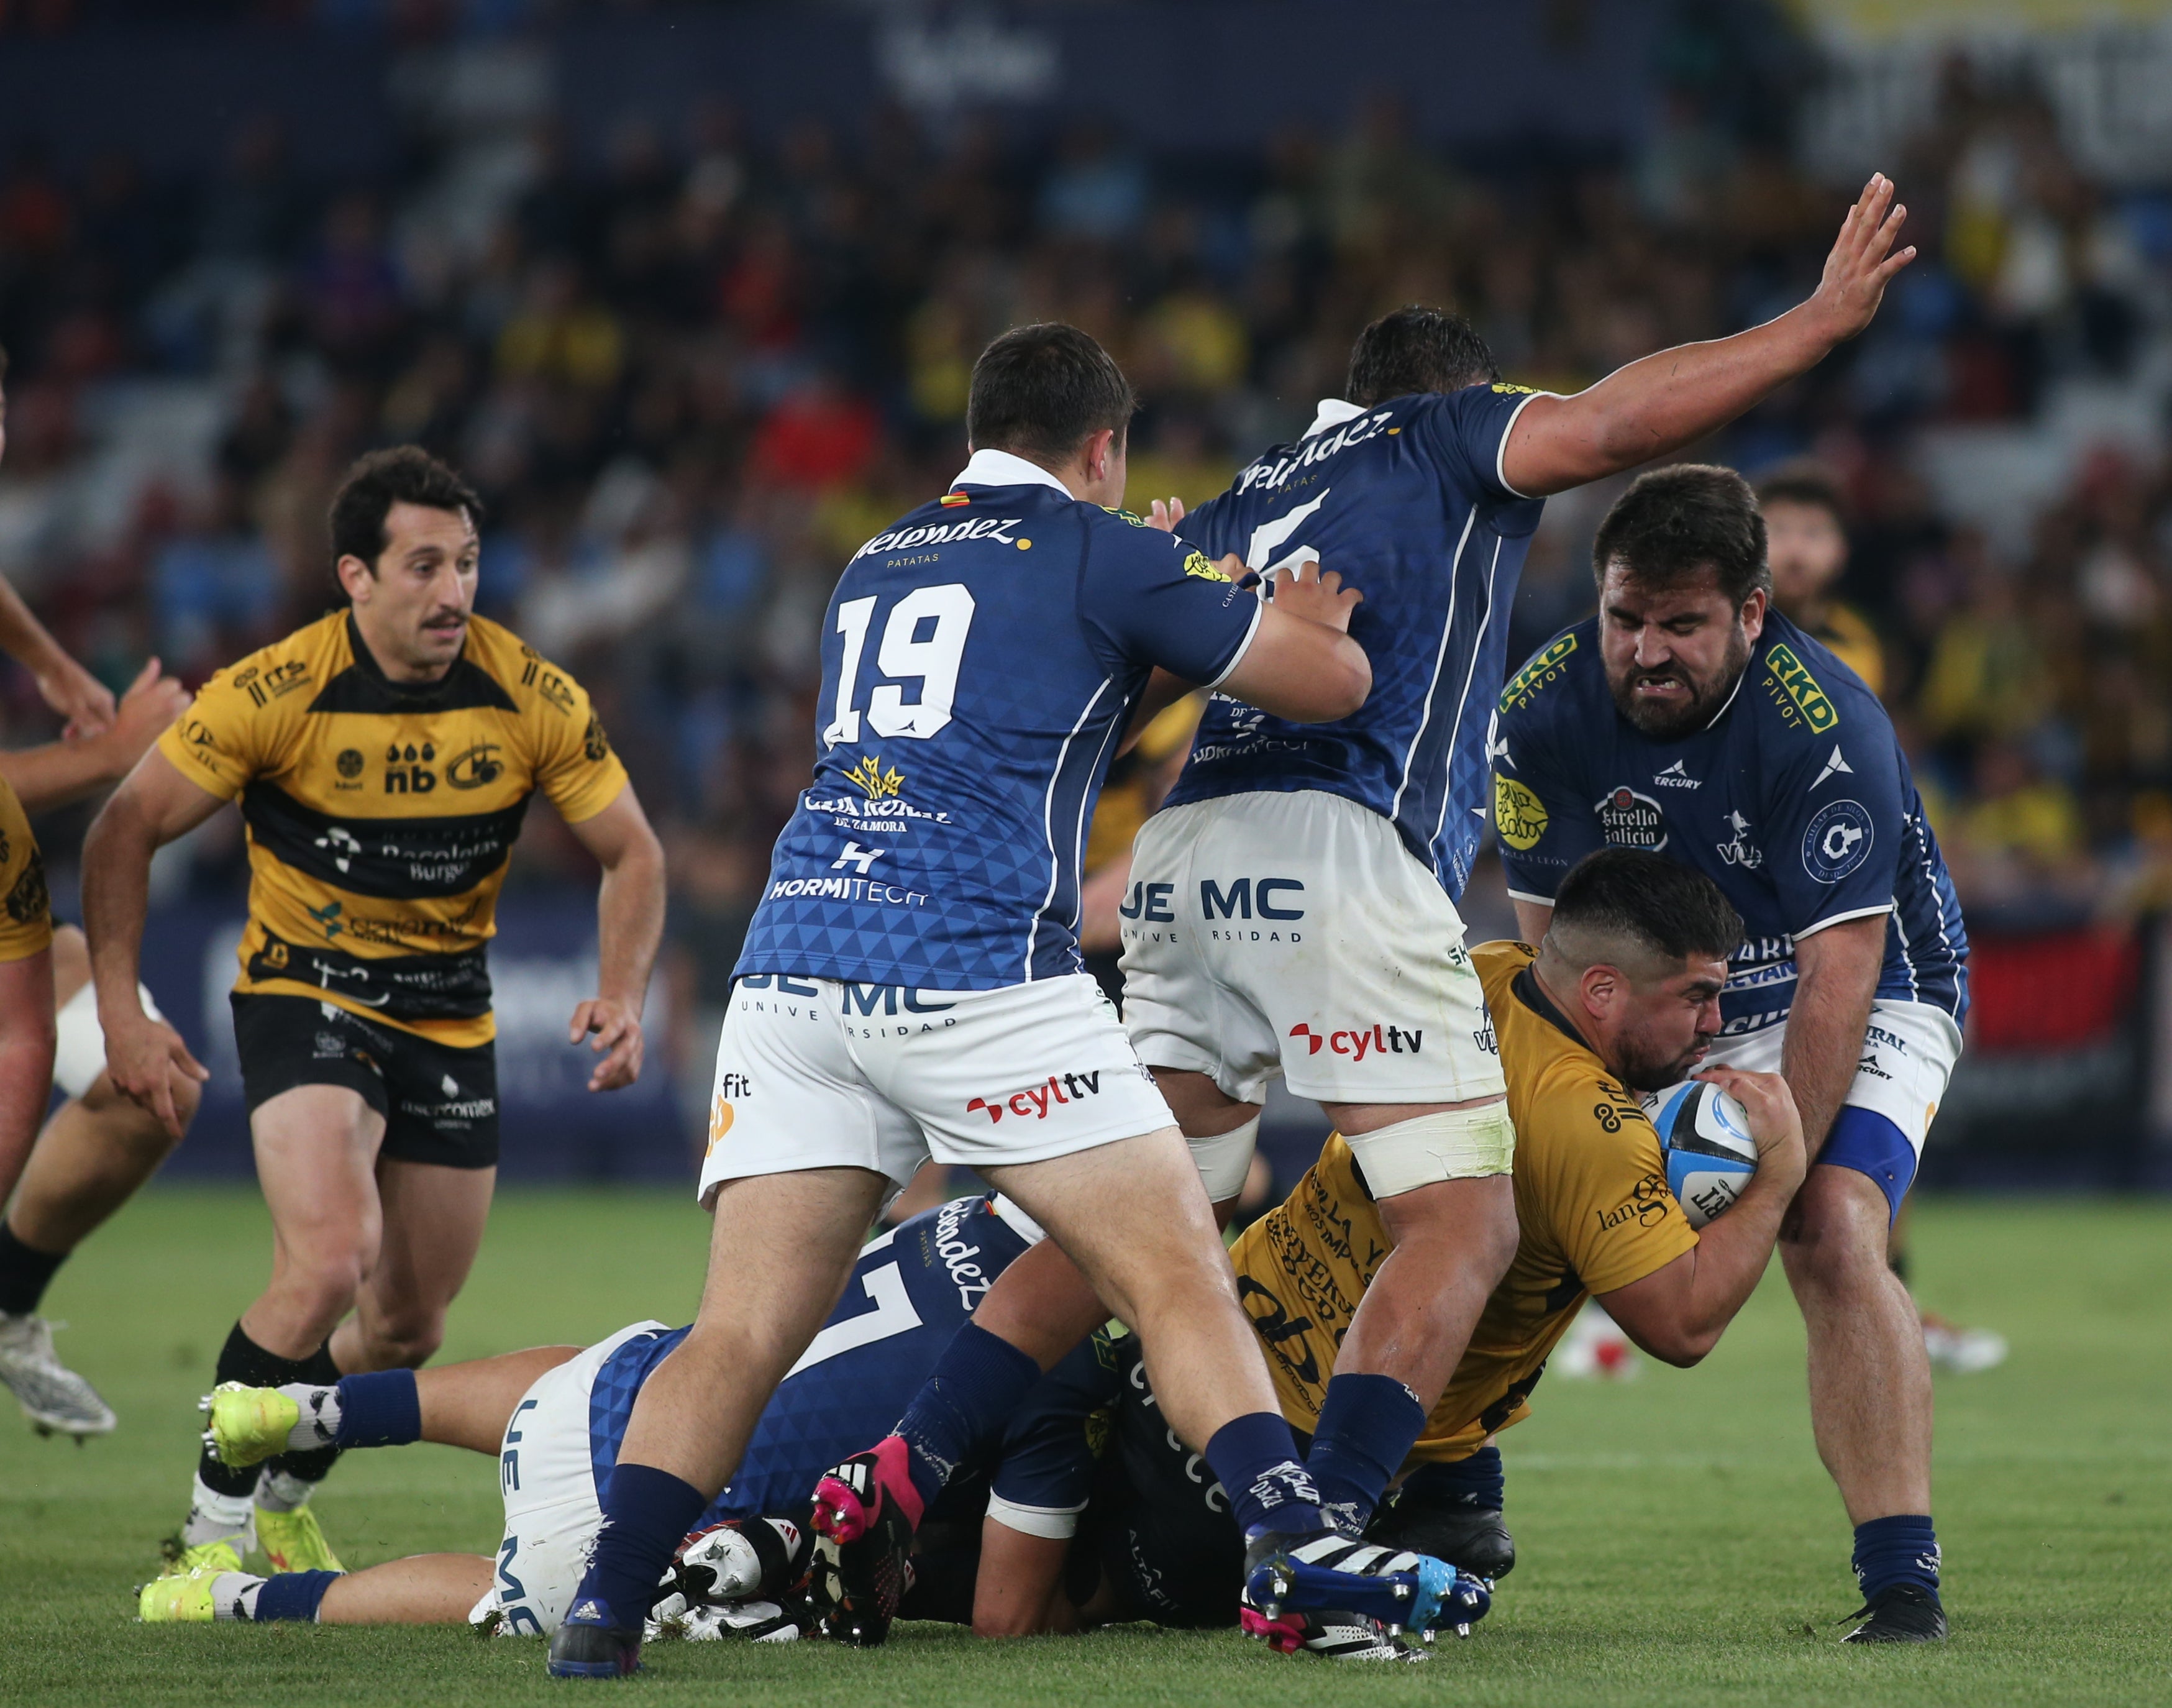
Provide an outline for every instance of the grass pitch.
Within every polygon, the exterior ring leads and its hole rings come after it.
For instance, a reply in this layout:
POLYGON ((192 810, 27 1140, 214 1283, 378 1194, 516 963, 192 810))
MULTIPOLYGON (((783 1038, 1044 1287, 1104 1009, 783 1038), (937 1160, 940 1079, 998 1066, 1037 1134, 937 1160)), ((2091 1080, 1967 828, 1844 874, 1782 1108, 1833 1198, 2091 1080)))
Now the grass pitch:
MULTIPOLYGON (((1505 1437, 1508 1512, 1522 1562, 1473 1641, 1445 1643, 1425 1668, 1333 1668, 1274 1657, 1230 1635, 1128 1630, 994 1646, 942 1627, 901 1625, 884 1651, 659 1645, 645 1678, 623 1687, 642 1702, 911 1705, 1389 1703, 1561 1705, 2161 1703, 2172 1699, 2172 1210, 2153 1204, 1929 1202, 1915 1221, 1918 1284, 1933 1308, 2006 1332, 2013 1356, 1997 1372, 1939 1381, 1937 1502, 1954 1640, 1937 1650, 1842 1649, 1835 1620, 1854 1606, 1845 1520, 1812 1448, 1803 1396, 1801 1329, 1777 1268, 1713 1356, 1690 1373, 1652 1366, 1628 1384, 1544 1383, 1535 1418, 1505 1437)), ((84 1448, 34 1437, 0 1400, 0 1702, 105 1704, 558 1703, 604 1686, 551 1685, 532 1641, 478 1641, 460 1630, 359 1631, 289 1626, 139 1627, 131 1588, 155 1568, 155 1541, 182 1517, 201 1394, 223 1335, 266 1271, 269 1223, 250 1193, 175 1188, 134 1205, 64 1270, 46 1308, 75 1324, 60 1344, 121 1413, 120 1431, 84 1448)), ((681 1195, 507 1194, 451 1328, 448 1360, 546 1341, 588 1341, 644 1315, 683 1321, 696 1300, 705 1222, 681 1195)), ((471 1453, 421 1447, 348 1456, 318 1504, 328 1533, 351 1566, 424 1550, 492 1550, 500 1531, 493 1466, 471 1453)))

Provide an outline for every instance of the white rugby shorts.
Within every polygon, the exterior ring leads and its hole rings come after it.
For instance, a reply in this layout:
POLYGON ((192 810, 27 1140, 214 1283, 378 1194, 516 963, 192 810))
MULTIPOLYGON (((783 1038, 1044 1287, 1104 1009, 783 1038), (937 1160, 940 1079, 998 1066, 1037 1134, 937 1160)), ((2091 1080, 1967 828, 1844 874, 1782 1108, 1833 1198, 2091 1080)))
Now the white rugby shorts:
POLYGON ((948 992, 763 975, 737 981, 721 1033, 699 1196, 707 1206, 721 1184, 734 1179, 830 1167, 857 1167, 884 1174, 901 1190, 926 1158, 978 1168, 1046 1160, 1174 1126, 1174 1119, 1096 981, 1083 973, 977 992, 948 992))
POLYGON ((1321 791, 1236 795, 1165 808, 1138 832, 1122 925, 1126 1023, 1140 1057, 1152 1066, 1206 1072, 1228 1097, 1256 1104, 1277 1072, 1293 1093, 1326 1103, 1451 1104, 1506 1095, 1497 1042, 1481 982, 1464 947, 1465 925, 1436 878, 1406 849, 1390 822, 1354 802, 1321 791))
POLYGON ((501 1443, 500 1473, 505 1519, 492 1587, 470 1614, 474 1624, 495 1609, 503 1615, 500 1635, 548 1636, 562 1621, 585 1572, 602 1521, 590 1440, 590 1399, 597 1374, 616 1349, 637 1335, 665 1331, 666 1324, 651 1320, 629 1326, 538 1378, 516 1407, 501 1443))
MULTIPOLYGON (((1920 1159, 1929 1128, 1962 1050, 1962 1034, 1949 1014, 1927 1003, 1882 998, 1874 1000, 1857 1072, 1843 1104, 1882 1114, 1900 1130, 1920 1159)), ((1786 1027, 1782 1023, 1749 1034, 1716 1039, 1702 1066, 1728 1066, 1746 1072, 1780 1073, 1786 1027)))

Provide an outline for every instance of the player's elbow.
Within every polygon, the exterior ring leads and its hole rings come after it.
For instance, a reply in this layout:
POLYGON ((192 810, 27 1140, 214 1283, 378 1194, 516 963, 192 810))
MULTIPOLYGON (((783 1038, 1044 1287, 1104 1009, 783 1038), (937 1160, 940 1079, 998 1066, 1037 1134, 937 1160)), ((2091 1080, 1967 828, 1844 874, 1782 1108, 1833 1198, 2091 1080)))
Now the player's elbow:
POLYGON ((1362 647, 1347 636, 1339 635, 1316 669, 1295 685, 1301 708, 1282 714, 1294 722, 1307 723, 1334 722, 1354 715, 1364 704, 1371 690, 1373 677, 1369 661, 1362 647))
POLYGON ((1718 1343, 1720 1330, 1716 1327, 1702 1328, 1683 1324, 1672 1325, 1658 1345, 1647 1349, 1662 1362, 1678 1368, 1690 1369, 1701 1363, 1718 1343))

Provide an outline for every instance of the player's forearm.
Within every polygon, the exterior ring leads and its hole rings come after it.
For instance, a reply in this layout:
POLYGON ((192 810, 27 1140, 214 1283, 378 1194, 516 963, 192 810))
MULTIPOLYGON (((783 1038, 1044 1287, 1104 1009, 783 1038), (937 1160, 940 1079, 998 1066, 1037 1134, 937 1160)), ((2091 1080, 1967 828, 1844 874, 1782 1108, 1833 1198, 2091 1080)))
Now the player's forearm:
POLYGON ((126 791, 111 799, 94 822, 83 841, 81 897, 97 1007, 102 1023, 109 1031, 120 1022, 142 1014, 137 991, 142 937, 147 914, 149 867, 158 841, 126 791))
POLYGON ((599 997, 622 1001, 637 1015, 642 1012, 663 931, 666 894, 662 848, 644 829, 644 835, 632 839, 615 862, 605 868, 599 890, 599 997))
POLYGON ((1528 409, 1504 460, 1504 471, 1519 491, 1539 497, 1622 471, 1696 442, 1726 425, 1783 384, 1815 366, 1837 341, 1820 305, 1807 301, 1766 324, 1728 337, 1677 346, 1633 362, 1550 410, 1528 409))
POLYGON ((1806 967, 1801 969, 1783 1039, 1782 1073, 1793 1095, 1800 1114, 1805 1152, 1814 1163, 1857 1072, 1875 988, 1876 968, 1865 975, 1860 969, 1841 964, 1806 967))
POLYGON ((1694 1354, 1686 1362, 1696 1362, 1710 1351, 1761 1280, 1777 1238, 1782 1217, 1799 1184, 1799 1175, 1785 1179, 1760 1171, 1727 1213, 1708 1223, 1700 1234, 1690 1296, 1680 1322, 1682 1351, 1694 1354))
POLYGON ((27 813, 34 814, 62 806, 119 780, 127 769, 124 758, 104 739, 94 737, 74 741, 53 742, 35 748, 0 753, 0 776, 11 786, 27 813))

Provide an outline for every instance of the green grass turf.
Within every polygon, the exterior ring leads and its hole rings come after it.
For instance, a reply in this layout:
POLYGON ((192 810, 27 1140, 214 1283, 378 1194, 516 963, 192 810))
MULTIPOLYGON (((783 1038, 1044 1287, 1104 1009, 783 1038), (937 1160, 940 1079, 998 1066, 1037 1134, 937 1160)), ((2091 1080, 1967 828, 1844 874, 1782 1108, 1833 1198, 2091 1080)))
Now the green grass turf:
MULTIPOLYGON (((1944 1648, 1869 1651, 1838 1647, 1835 1620, 1853 1606, 1844 1518, 1812 1450, 1802 1394, 1801 1329, 1776 1270, 1714 1356, 1691 1373, 1650 1366, 1629 1384, 1545 1383, 1534 1419, 1506 1438, 1509 1513, 1522 1562, 1480 1635, 1418 1668, 1336 1668, 1275 1657, 1231 1635, 1129 1630, 996 1646, 938 1626, 902 1625, 883 1652, 684 1646, 654 1649, 635 1701, 975 1705, 1456 1701, 1476 1708, 1578 1704, 2102 1704, 2172 1700, 2172 1311, 2166 1298, 2172 1209, 2148 1204, 1929 1202, 1916 1220, 1916 1273, 1932 1306, 2008 1334, 2013 1356, 1992 1373, 1939 1380, 1938 1505, 1954 1638, 1944 1648)), ((62 1273, 46 1308, 74 1324, 60 1344, 119 1410, 120 1431, 81 1449, 0 1421, 0 1702, 280 1704, 555 1702, 594 1686, 551 1686, 533 1641, 477 1641, 464 1632, 136 1625, 132 1593, 183 1512, 199 1395, 220 1340, 265 1273, 268 1224, 248 1193, 169 1190, 133 1206, 62 1273)), ((457 1359, 544 1341, 588 1340, 643 1315, 681 1320, 695 1300, 705 1224, 680 1195, 518 1194, 505 1196, 442 1356, 457 1359)), ((473 1454, 426 1447, 349 1456, 318 1506, 350 1566, 426 1550, 490 1550, 498 1534, 494 1468, 473 1454)))

